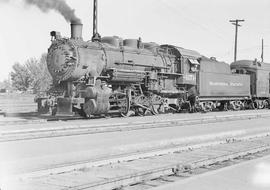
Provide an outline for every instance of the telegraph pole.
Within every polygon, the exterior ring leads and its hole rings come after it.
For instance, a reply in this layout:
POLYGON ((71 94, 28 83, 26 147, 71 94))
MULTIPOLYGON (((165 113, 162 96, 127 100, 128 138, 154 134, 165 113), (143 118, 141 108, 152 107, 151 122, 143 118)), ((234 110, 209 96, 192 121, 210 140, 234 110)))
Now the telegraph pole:
POLYGON ((98 19, 97 21, 98 8, 98 4, 97 0, 94 0, 93 11, 93 32, 92 41, 100 41, 101 36, 99 34, 97 29, 98 19))
POLYGON ((238 19, 234 20, 230 20, 230 21, 234 26, 235 24, 235 41, 234 56, 234 63, 237 59, 237 45, 238 31, 238 27, 242 25, 239 24, 239 22, 243 22, 246 20, 241 20, 238 19))
POLYGON ((261 61, 264 62, 264 39, 262 39, 262 47, 261 51, 262 49, 261 56, 261 61))

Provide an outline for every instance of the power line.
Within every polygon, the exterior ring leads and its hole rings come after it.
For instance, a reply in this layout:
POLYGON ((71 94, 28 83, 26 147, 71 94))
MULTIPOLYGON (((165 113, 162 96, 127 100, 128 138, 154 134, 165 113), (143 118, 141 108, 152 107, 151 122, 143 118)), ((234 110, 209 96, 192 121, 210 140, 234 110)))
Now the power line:
POLYGON ((241 20, 237 19, 235 20, 230 20, 230 21, 234 26, 235 24, 235 40, 234 55, 234 62, 236 62, 237 58, 237 45, 238 31, 238 27, 241 27, 241 25, 237 23, 242 22, 246 21, 245 20, 241 20))
POLYGON ((210 28, 209 25, 203 24, 200 22, 198 22, 190 18, 190 14, 183 14, 182 12, 186 11, 185 10, 179 7, 176 8, 176 7, 169 4, 169 3, 162 0, 158 1, 156 1, 162 4, 164 6, 173 11, 173 13, 180 15, 181 18, 186 20, 191 24, 192 24, 197 27, 200 28, 205 31, 209 32, 209 31, 213 33, 219 38, 223 41, 227 41, 228 40, 224 38, 224 36, 220 34, 221 32, 214 31, 209 29, 210 28), (177 10, 177 8, 181 10, 182 11, 177 10))

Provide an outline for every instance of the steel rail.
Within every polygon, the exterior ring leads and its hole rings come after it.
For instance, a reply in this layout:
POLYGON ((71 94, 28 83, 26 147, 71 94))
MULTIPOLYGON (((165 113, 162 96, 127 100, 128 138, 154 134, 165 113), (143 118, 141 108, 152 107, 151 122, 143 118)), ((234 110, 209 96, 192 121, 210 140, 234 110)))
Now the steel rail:
POLYGON ((241 120, 255 119, 262 118, 266 118, 270 117, 270 113, 263 113, 257 114, 251 113, 253 114, 226 115, 228 116, 212 116, 199 118, 177 119, 163 120, 159 121, 137 122, 127 122, 112 124, 100 124, 96 125, 82 124, 84 125, 77 124, 69 125, 58 127, 48 127, 40 129, 35 129, 37 128, 19 130, 1 131, 0 134, 0 142, 37 139, 44 138, 48 138, 65 136, 69 136, 89 134, 105 133, 112 132, 127 131, 148 129, 155 128, 167 128, 185 126, 189 125, 204 124, 223 122, 241 120))
MULTIPOLYGON (((214 150, 213 152, 213 147, 205 148, 204 151, 199 151, 200 155, 199 159, 191 161, 181 161, 170 164, 168 162, 167 166, 159 167, 154 167, 151 169, 146 169, 142 171, 136 172, 131 172, 125 175, 120 174, 116 177, 106 179, 84 184, 71 187, 67 188, 70 190, 88 190, 86 189, 96 190, 103 189, 101 190, 112 189, 124 189, 130 185, 134 185, 142 183, 146 183, 151 180, 172 175, 178 175, 185 174, 186 171, 192 170, 197 168, 210 166, 212 165, 241 157, 243 157, 262 152, 270 150, 270 140, 269 136, 264 138, 258 139, 250 141, 236 142, 225 144, 215 146, 214 150)), ((152 158, 152 162, 157 162, 161 156, 157 156, 156 158, 152 158)), ((192 151, 190 155, 191 159, 194 152, 197 157, 196 151, 192 151)), ((178 159, 180 153, 175 152, 174 154, 178 159)), ((128 162, 130 163, 130 168, 134 167, 136 164, 132 165, 132 162, 128 162)), ((110 168, 118 168, 117 166, 111 165, 110 168)), ((159 160, 167 161, 164 158, 159 160)), ((121 166, 121 163, 117 164, 121 166)))
POLYGON ((52 165, 49 167, 42 167, 26 173, 20 174, 12 177, 23 179, 31 178, 40 177, 48 175, 54 175, 71 172, 85 168, 100 167, 108 165, 122 162, 126 162, 148 158, 165 155, 172 154, 176 152, 188 152, 200 149, 202 148, 211 147, 224 144, 229 144, 235 142, 244 142, 249 141, 253 139, 264 138, 270 136, 270 132, 268 133, 260 133, 252 135, 236 136, 226 137, 228 136, 222 136, 217 135, 217 138, 213 139, 207 139, 204 141, 192 142, 178 143, 174 143, 169 145, 165 145, 158 147, 150 147, 140 151, 136 150, 125 153, 117 153, 114 155, 102 155, 96 158, 91 159, 72 162, 62 164, 52 165))

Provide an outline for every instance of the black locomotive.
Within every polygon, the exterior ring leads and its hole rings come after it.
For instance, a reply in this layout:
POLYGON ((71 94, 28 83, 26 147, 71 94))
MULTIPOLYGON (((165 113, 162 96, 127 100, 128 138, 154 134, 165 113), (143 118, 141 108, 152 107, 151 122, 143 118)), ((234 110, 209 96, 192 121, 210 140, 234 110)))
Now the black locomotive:
MULTIPOLYGON (((86 116, 116 113, 126 116, 164 113, 169 111, 180 112, 184 110, 195 111, 210 111, 215 109, 224 110, 230 109, 235 110, 250 108, 264 108, 269 106, 269 78, 270 68, 268 64, 255 61, 238 61, 230 65, 226 63, 218 61, 214 58, 207 58, 195 51, 186 49, 171 45, 159 45, 155 43, 145 43, 140 39, 123 39, 117 36, 100 38, 90 41, 83 41, 82 36, 82 24, 72 23, 71 28, 71 38, 62 38, 59 32, 51 31, 52 44, 48 51, 47 64, 54 81, 53 87, 50 91, 50 98, 45 100, 53 110, 53 114, 62 115, 72 115, 76 112, 86 116)), ((44 99, 39 99, 39 110, 44 109, 44 99)))

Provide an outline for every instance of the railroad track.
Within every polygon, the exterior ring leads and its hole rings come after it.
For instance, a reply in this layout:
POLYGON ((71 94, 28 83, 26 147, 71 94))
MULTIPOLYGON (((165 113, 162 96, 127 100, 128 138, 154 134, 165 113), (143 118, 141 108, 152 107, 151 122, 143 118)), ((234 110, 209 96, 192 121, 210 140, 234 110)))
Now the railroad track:
POLYGON ((24 178, 55 174, 69 172, 75 170, 79 170, 83 168, 97 167, 114 163, 125 162, 142 158, 153 157, 157 155, 163 155, 181 151, 187 151, 221 144, 225 144, 230 142, 239 141, 243 141, 251 139, 265 137, 270 136, 270 132, 261 133, 253 134, 252 133, 246 134, 242 134, 237 132, 234 134, 228 132, 226 133, 218 133, 212 136, 205 135, 199 136, 195 136, 192 138, 184 138, 180 141, 174 141, 162 144, 163 145, 155 145, 147 147, 141 147, 138 149, 127 151, 120 153, 99 155, 89 160, 83 160, 79 161, 53 165, 49 167, 40 168, 24 175, 24 178))
MULTIPOLYGON (((2 117, 6 119, 0 121, 0 127, 3 126, 19 125, 36 124, 51 123, 55 122, 70 121, 91 121, 99 119, 104 119, 104 117, 91 117, 91 119, 82 117, 83 116, 59 116, 43 115, 39 115, 39 114, 35 112, 27 113, 29 112, 23 113, 7 113, 0 109, 0 113, 2 117)), ((222 113, 222 115, 216 115, 204 116, 203 118, 209 119, 210 118, 214 118, 218 117, 222 118, 230 118, 249 117, 253 118, 262 117, 268 117, 270 116, 270 112, 269 112, 265 110, 259 110, 257 113, 256 110, 246 110, 246 112, 244 111, 232 112, 215 112, 218 113, 222 113)), ((141 116, 134 116, 130 118, 141 118, 141 116)), ((195 117, 197 116, 195 112, 194 114, 188 114, 189 116, 192 115, 196 115, 195 117)), ((180 117, 186 114, 183 114, 179 113, 180 117)), ((155 116, 145 116, 148 117, 157 117, 155 116)), ((159 116, 163 116, 167 114, 162 114, 159 116)), ((210 114, 212 113, 214 112, 210 112, 210 114)), ((201 118, 199 114, 199 118, 201 118)), ((126 119, 128 118, 123 118, 126 119)))
POLYGON ((225 142, 218 142, 205 145, 190 147, 185 149, 179 148, 169 152, 163 152, 158 151, 153 155, 146 154, 139 157, 123 161, 114 162, 90 167, 86 167, 70 171, 71 172, 63 172, 35 177, 33 176, 24 180, 20 179, 21 187, 24 187, 29 190, 36 188, 37 183, 41 189, 45 189, 48 186, 52 190, 56 189, 67 190, 100 189, 104 190, 109 189, 133 190, 142 189, 147 189, 186 178, 191 176, 241 162, 245 160, 253 159, 261 156, 270 154, 270 139, 269 134, 258 136, 251 136, 247 137, 230 139, 225 142))
POLYGON ((172 181, 172 179, 176 177, 178 178, 190 176, 197 170, 203 169, 210 170, 217 166, 226 165, 228 161, 244 159, 247 155, 249 159, 251 155, 258 156, 255 154, 265 152, 270 153, 270 140, 269 136, 264 138, 241 141, 236 141, 229 143, 206 147, 191 151, 182 152, 182 151, 177 152, 177 151, 172 154, 161 155, 117 164, 113 164, 99 168, 98 172, 91 168, 89 170, 85 169, 85 171, 90 172, 95 171, 95 175, 105 177, 102 173, 107 171, 111 176, 102 180, 97 180, 94 182, 75 186, 66 189, 78 190, 87 189, 103 189, 101 190, 110 189, 146 189, 160 185, 167 181, 168 182, 172 181))
MULTIPOLYGON (((83 123, 85 124, 75 123, 71 124, 67 123, 63 124, 63 126, 51 127, 34 128, 18 130, 9 130, 0 132, 0 142, 35 139, 44 138, 56 137, 76 135, 104 133, 122 131, 126 131, 148 129, 154 128, 177 127, 189 125, 204 124, 223 122, 241 120, 255 119, 262 118, 266 118, 270 117, 270 113, 258 113, 256 114, 253 113, 249 114, 242 114, 219 116, 212 116, 197 118, 180 119, 156 120, 140 122, 137 121, 133 122, 129 122, 101 124, 94 124, 94 125, 83 123)), ((55 123, 50 123, 51 126, 55 123)))

